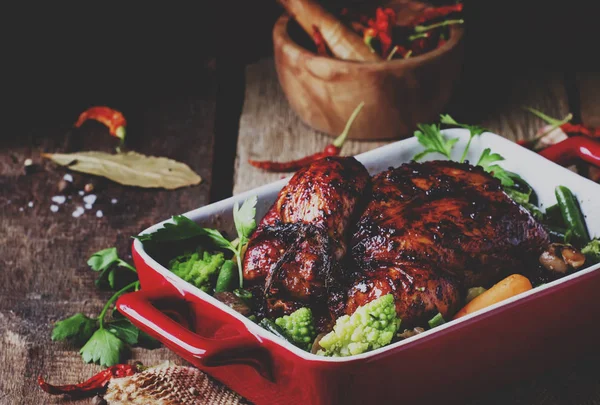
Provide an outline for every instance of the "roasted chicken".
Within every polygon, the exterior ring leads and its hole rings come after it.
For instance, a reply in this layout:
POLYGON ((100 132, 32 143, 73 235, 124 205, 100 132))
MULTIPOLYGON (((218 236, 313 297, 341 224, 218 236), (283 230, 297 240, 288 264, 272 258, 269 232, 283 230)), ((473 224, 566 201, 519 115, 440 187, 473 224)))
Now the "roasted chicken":
POLYGON ((387 293, 392 293, 404 328, 420 326, 439 312, 447 320, 460 308, 467 288, 478 286, 489 287, 507 275, 535 268, 539 255, 548 244, 548 236, 544 229, 533 217, 505 194, 499 181, 479 167, 448 161, 406 164, 379 174, 371 180, 365 168, 354 158, 332 157, 320 160, 297 172, 284 188, 250 240, 244 259, 244 278, 265 315, 272 318, 290 313, 303 306, 310 306, 318 321, 318 329, 325 332, 341 314, 352 314, 357 308, 387 293))
POLYGON ((374 176, 371 198, 358 222, 351 243, 351 254, 354 265, 352 285, 348 293, 346 312, 351 313, 358 307, 384 294, 393 293, 396 298, 396 308, 405 328, 420 325, 439 311, 446 320, 459 308, 465 289, 476 286, 488 287, 511 273, 525 273, 535 266, 540 253, 548 244, 548 236, 545 230, 533 217, 505 194, 499 181, 479 167, 448 161, 435 161, 423 163, 409 163, 374 176))
POLYGON ((245 282, 255 292, 254 296, 264 297, 257 305, 263 305, 265 314, 270 317, 288 314, 303 306, 310 306, 319 322, 320 329, 324 331, 343 310, 345 291, 344 281, 348 278, 342 273, 341 261, 346 255, 349 226, 354 219, 361 199, 367 190, 371 178, 365 168, 354 157, 328 157, 298 171, 281 191, 272 207, 259 224, 248 245, 243 264, 245 282))

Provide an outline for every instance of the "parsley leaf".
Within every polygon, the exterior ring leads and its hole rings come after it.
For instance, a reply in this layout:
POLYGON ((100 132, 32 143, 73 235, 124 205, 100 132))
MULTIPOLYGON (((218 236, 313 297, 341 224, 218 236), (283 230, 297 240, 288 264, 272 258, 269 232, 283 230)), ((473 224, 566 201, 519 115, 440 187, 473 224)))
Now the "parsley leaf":
POLYGON ((87 264, 95 271, 100 271, 104 270, 108 268, 119 260, 116 248, 112 247, 107 249, 102 250, 95 253, 88 259, 87 264))
POLYGON ((484 170, 488 168, 492 163, 505 160, 500 154, 496 153, 491 153, 491 149, 490 148, 486 148, 482 153, 476 165, 484 168, 484 170))
POLYGON ((129 345, 136 345, 138 342, 140 331, 126 318, 122 318, 117 320, 111 321, 110 323, 106 324, 105 328, 129 345))
POLYGON ((476 165, 481 167, 487 172, 491 174, 495 177, 499 179, 504 187, 510 187, 514 185, 514 181, 512 176, 517 176, 513 173, 510 173, 500 166, 496 164, 491 164, 497 162, 505 160, 502 156, 496 153, 491 153, 491 148, 486 148, 482 153, 476 165))
POLYGON ((80 342, 85 342, 90 338, 97 327, 97 320, 89 318, 81 313, 76 314, 63 320, 56 322, 52 332, 51 339, 54 341, 71 339, 80 342))
POLYGON ((433 124, 418 124, 417 126, 419 130, 414 133, 420 144, 424 146, 425 150, 415 155, 412 159, 416 161, 421 159, 428 154, 437 152, 445 156, 449 159, 451 159, 451 152, 458 139, 456 138, 445 140, 442 134, 441 134, 439 125, 433 124))
POLYGON ((93 362, 108 367, 118 364, 122 355, 126 348, 124 342, 108 330, 102 328, 97 330, 80 350, 83 360, 87 363, 93 362))
POLYGON ((240 208, 236 200, 233 211, 233 217, 238 235, 239 239, 239 244, 242 245, 246 244, 251 234, 256 228, 256 222, 255 218, 256 212, 257 197, 253 196, 245 201, 240 208))
POLYGON ((462 156, 460 160, 462 164, 465 160, 466 156, 471 144, 473 138, 480 135, 485 132, 490 132, 485 128, 474 125, 470 125, 459 123, 450 116, 451 115, 445 114, 447 115, 441 115, 441 123, 449 125, 453 125, 468 129, 470 133, 470 137, 465 148, 462 156))
POLYGON ((134 237, 143 242, 146 241, 171 241, 184 240, 198 236, 202 236, 206 234, 204 229, 188 218, 182 215, 177 215, 172 217, 173 223, 165 223, 163 227, 151 233, 136 236, 134 237))
MULTIPOLYGON (((102 250, 95 253, 88 259, 87 263, 91 268, 92 270, 100 272, 100 274, 95 282, 96 286, 100 288, 110 288, 114 289, 118 287, 117 279, 118 275, 115 266, 125 268, 135 273, 136 273, 136 269, 128 263, 118 257, 117 251, 115 247, 102 250)), ((124 278, 120 276, 119 280, 123 280, 124 278)), ((126 277, 124 281, 128 281, 126 277)))
POLYGON ((200 236, 208 237, 217 247, 233 250, 234 249, 230 242, 217 230, 202 227, 183 215, 177 215, 172 217, 173 223, 165 223, 163 227, 152 233, 134 236, 142 242, 147 241, 163 242, 168 241, 178 241, 200 236))

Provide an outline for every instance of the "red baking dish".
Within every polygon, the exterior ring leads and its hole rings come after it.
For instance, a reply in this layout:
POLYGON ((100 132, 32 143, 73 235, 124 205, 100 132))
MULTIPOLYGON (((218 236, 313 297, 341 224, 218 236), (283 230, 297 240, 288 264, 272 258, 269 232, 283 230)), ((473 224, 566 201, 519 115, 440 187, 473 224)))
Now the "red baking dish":
MULTIPOLYGON (((136 325, 159 340, 182 357, 256 404, 338 404, 393 403, 418 400, 422 403, 463 402, 482 391, 524 378, 590 351, 598 352, 600 300, 595 299, 600 289, 599 264, 536 288, 478 312, 378 350, 345 358, 327 358, 308 353, 282 340, 195 287, 175 276, 148 254, 141 242, 134 240, 133 257, 141 282, 142 290, 120 297, 117 308, 136 325), (177 313, 188 315, 174 319, 164 307, 178 304, 177 313)), ((579 198, 591 235, 600 235, 600 186, 529 151, 497 135, 486 133, 473 141, 470 151, 473 160, 486 146, 508 158, 503 164, 508 169, 518 173, 535 188, 542 206, 554 204, 554 187, 560 184, 567 185, 579 198)), ((228 231, 233 231, 231 212, 235 200, 240 202, 253 195, 258 195, 257 218, 265 214, 288 178, 184 214, 198 223, 228 231)), ((408 161, 420 148, 415 139, 408 139, 356 156, 372 174, 408 161)), ((461 150, 469 134, 463 130, 449 130, 445 134, 461 138, 456 150, 461 150)), ((151 232, 163 226, 166 220, 141 233, 151 232)))

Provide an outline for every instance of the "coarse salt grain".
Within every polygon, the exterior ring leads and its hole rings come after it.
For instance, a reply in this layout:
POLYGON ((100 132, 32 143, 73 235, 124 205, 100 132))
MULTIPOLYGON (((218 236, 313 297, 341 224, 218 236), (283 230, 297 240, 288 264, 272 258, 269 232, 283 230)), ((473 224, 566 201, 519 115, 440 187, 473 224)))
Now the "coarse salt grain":
POLYGON ((64 196, 54 196, 50 199, 57 204, 62 204, 66 201, 66 197, 64 196))
POLYGON ((53 212, 57 212, 59 209, 59 207, 58 206, 53 204, 53 205, 50 206, 50 210, 53 212))
POLYGON ((33 201, 31 201, 28 203, 28 207, 32 208, 34 205, 33 201))
POLYGON ((103 212, 100 210, 99 209, 96 213, 96 217, 101 218, 103 217, 103 212))
POLYGON ((81 196, 83 196, 85 194, 83 190, 81 190, 77 192, 79 193, 78 194, 81 196))
POLYGON ((83 201, 87 204, 91 205, 94 204, 97 198, 98 197, 94 194, 90 194, 83 197, 83 201))
POLYGON ((89 209, 88 210, 92 208, 92 204, 86 204, 84 205, 85 209, 89 209))
POLYGON ((80 217, 84 212, 84 208, 82 207, 78 207, 74 210, 76 211, 73 211, 72 216, 76 218, 80 217))
POLYGON ((21 207, 19 209, 20 212, 24 211, 24 209, 25 208, 21 207))
POLYGON ((116 204, 118 200, 116 198, 112 198, 111 201, 112 204, 116 204))
POLYGON ((73 178, 71 174, 65 174, 63 177, 64 180, 68 182, 73 182, 73 178))

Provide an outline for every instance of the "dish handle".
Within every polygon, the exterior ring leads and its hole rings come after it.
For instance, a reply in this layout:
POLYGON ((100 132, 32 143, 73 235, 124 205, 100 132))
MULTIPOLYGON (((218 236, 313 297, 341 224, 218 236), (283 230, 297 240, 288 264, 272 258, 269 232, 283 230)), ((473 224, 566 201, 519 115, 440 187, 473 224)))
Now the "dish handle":
POLYGON ((118 300, 116 304, 117 309, 128 318, 139 329, 154 336, 188 360, 193 359, 197 360, 195 363, 205 367, 212 367, 237 364, 250 365, 263 377, 273 381, 270 358, 268 354, 261 344, 257 337, 245 329, 235 336, 228 338, 213 339, 202 336, 188 329, 175 321, 154 306, 151 302, 160 298, 153 295, 153 293, 142 290, 122 295, 118 300))

